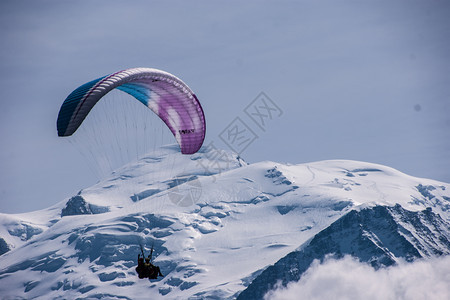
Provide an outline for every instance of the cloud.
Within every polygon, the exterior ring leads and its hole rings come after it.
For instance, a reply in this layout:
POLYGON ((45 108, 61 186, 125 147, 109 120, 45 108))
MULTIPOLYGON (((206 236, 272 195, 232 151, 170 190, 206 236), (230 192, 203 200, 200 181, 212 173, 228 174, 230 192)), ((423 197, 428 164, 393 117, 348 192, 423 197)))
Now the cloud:
POLYGON ((376 270, 366 263, 362 263, 354 258, 348 256, 339 260, 328 258, 321 264, 317 261, 313 262, 312 266, 307 270, 298 282, 289 283, 287 287, 279 286, 265 295, 265 299, 287 300, 292 299, 398 299, 450 299, 450 256, 421 260, 411 263, 402 262, 395 266, 376 270))

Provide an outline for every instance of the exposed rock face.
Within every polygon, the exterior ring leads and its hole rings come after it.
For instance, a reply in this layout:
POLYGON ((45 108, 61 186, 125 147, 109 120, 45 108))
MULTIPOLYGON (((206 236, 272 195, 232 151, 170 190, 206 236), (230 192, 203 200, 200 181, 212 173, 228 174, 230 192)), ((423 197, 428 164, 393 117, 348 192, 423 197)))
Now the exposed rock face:
POLYGON ((2 238, 0 238, 0 255, 2 255, 7 252, 11 250, 10 249, 8 245, 4 239, 2 238))
POLYGON ((77 215, 94 214, 103 213, 108 211, 108 208, 94 205, 87 203, 82 196, 78 195, 77 195, 68 200, 66 206, 62 209, 61 213, 61 217, 73 215, 77 215))
POLYGON ((322 260, 328 255, 333 255, 339 258, 345 255, 351 255, 357 257, 360 261, 369 263, 376 268, 393 265, 400 258, 411 261, 421 257, 429 257, 439 255, 450 254, 450 225, 437 214, 433 213, 431 209, 415 212, 406 210, 399 205, 391 207, 383 206, 377 206, 360 210, 353 210, 339 219, 315 236, 307 246, 300 250, 292 252, 264 271, 239 295, 238 299, 260 299, 279 282, 285 285, 292 281, 298 281, 303 274, 315 259, 322 260))

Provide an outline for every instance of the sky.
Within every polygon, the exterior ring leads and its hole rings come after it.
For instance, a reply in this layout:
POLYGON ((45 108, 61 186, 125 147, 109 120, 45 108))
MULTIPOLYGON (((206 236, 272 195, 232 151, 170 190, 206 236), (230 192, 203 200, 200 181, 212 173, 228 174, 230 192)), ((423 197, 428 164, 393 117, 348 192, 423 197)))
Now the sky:
POLYGON ((207 126, 206 145, 237 151, 248 163, 267 160, 293 164, 332 159, 348 159, 383 164, 414 176, 450 182, 450 20, 450 3, 446 1, 253 1, 48 1, 18 1, 2 0, 0 6, 0 135, 0 213, 21 213, 46 208, 75 194, 81 189, 93 185, 98 179, 76 147, 56 135, 56 120, 60 106, 68 94, 81 84, 113 72, 132 67, 151 67, 167 71, 179 77, 195 91, 205 111, 207 126), (227 135, 232 128, 245 128, 249 134, 249 143, 237 146, 227 135), (264 118, 253 114, 258 107, 264 118))

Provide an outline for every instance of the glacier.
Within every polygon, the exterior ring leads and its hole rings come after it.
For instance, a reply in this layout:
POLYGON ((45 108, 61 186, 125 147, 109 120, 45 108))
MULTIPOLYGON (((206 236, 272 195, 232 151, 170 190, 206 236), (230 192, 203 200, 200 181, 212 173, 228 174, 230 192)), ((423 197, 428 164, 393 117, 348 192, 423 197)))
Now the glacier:
POLYGON ((115 171, 108 177, 47 209, 21 214, 0 214, 0 294, 6 299, 260 299, 280 282, 284 285, 297 281, 314 260, 322 260, 331 255, 338 257, 350 255, 379 269, 403 261, 413 261, 450 254, 450 184, 429 179, 412 177, 389 167, 370 163, 344 160, 332 160, 301 164, 287 164, 268 161, 248 164, 235 153, 222 150, 202 148, 196 155, 181 156, 174 146, 167 146, 115 171), (141 244, 148 253, 153 246, 155 261, 165 276, 156 280, 138 279, 134 270, 141 244))

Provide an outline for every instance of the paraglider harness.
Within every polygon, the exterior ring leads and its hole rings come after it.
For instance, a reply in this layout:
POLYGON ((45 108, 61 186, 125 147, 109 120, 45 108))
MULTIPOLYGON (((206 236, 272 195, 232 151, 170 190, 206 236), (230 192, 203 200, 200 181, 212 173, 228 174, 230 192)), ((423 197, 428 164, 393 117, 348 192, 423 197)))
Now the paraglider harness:
POLYGON ((154 251, 153 244, 150 253, 146 258, 143 249, 142 244, 141 246, 140 244, 141 254, 138 254, 138 265, 136 268, 136 272, 137 272, 140 279, 146 278, 153 279, 157 279, 158 275, 163 277, 163 275, 161 272, 159 267, 152 264, 152 259, 153 249, 154 251), (145 258, 145 262, 144 263, 144 258, 145 258))

